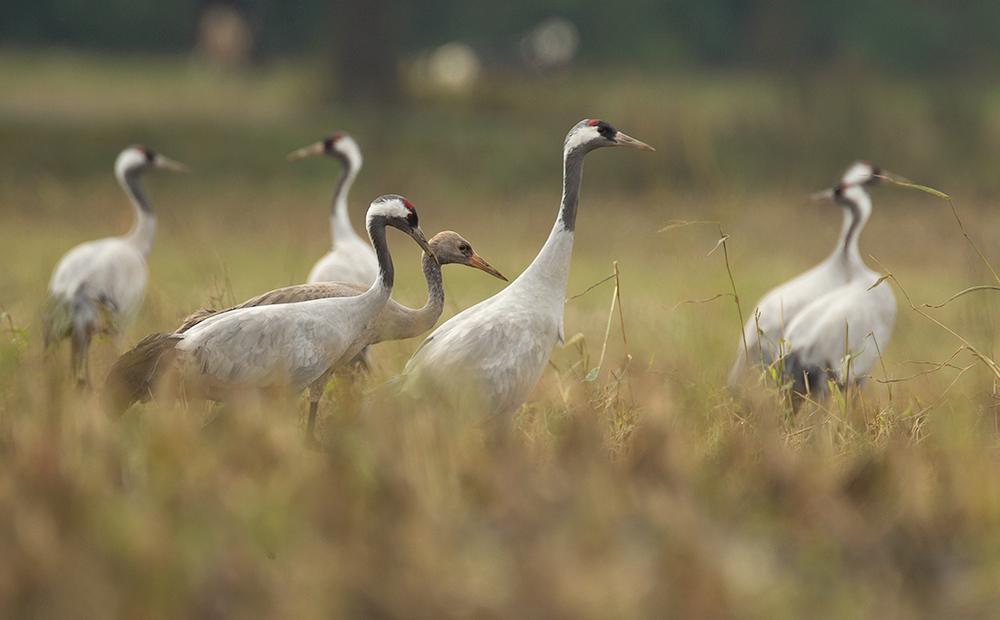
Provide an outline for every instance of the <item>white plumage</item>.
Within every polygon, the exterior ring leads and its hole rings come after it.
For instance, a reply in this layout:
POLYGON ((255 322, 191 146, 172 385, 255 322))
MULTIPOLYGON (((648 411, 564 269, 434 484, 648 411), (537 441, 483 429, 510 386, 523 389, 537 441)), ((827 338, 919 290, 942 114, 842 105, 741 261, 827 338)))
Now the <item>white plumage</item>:
POLYGON ((139 145, 134 145, 120 152, 115 164, 115 175, 133 204, 137 219, 127 235, 86 242, 73 248, 59 261, 48 286, 49 297, 43 322, 46 348, 67 337, 71 338, 74 373, 78 381, 89 382, 87 354, 91 338, 100 332, 117 336, 134 318, 143 300, 147 278, 147 261, 155 238, 156 218, 140 180, 140 174, 151 167, 186 172, 187 168, 139 145))
POLYGON ((437 328, 420 346, 409 361, 404 372, 408 388, 429 389, 461 406, 483 407, 488 413, 510 416, 516 411, 537 383, 556 344, 563 341, 563 309, 568 278, 584 157, 594 149, 607 146, 624 146, 646 150, 654 150, 647 145, 619 132, 603 120, 583 120, 571 129, 565 140, 563 152, 564 170, 563 193, 559 215, 545 244, 531 265, 512 283, 498 294, 456 315, 437 328))
POLYGON ((317 155, 329 155, 339 160, 342 166, 334 194, 330 217, 332 247, 311 269, 307 282, 356 282, 368 286, 374 282, 379 272, 378 261, 370 243, 355 232, 351 224, 347 209, 347 198, 351 187, 362 166, 363 161, 359 145, 352 137, 346 134, 336 134, 324 140, 298 150, 288 156, 292 160, 317 155))
POLYGON ((902 179, 865 161, 859 161, 851 165, 843 175, 841 185, 855 187, 867 197, 866 208, 846 208, 840 237, 831 255, 818 265, 770 291, 759 301, 744 328, 743 339, 738 345, 736 359, 729 375, 729 386, 735 389, 750 377, 747 365, 748 356, 751 368, 767 367, 787 353, 788 328, 797 315, 808 305, 858 276, 857 265, 864 267, 858 247, 859 236, 870 214, 871 204, 864 187, 879 183, 886 179, 902 179))

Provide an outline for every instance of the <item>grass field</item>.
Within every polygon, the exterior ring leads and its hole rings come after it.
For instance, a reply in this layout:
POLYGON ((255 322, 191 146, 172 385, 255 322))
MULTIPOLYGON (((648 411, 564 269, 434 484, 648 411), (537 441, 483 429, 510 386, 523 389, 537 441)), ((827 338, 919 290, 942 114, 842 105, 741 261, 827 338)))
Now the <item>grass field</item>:
MULTIPOLYGON (((972 245, 999 267, 1000 220, 996 216, 1000 97, 982 87, 893 82, 848 71, 795 81, 757 75, 661 75, 581 71, 540 82, 490 82, 468 103, 421 101, 406 110, 332 109, 320 103, 317 73, 308 64, 291 62, 237 75, 219 74, 181 59, 117 59, 10 51, 0 54, 0 522, 0 608, 4 617, 257 618, 1000 618, 1000 473, 995 358, 998 335, 997 291, 980 290, 933 308, 970 286, 999 284, 972 245), (123 341, 126 347, 207 304, 226 305, 303 279, 330 243, 326 217, 337 166, 333 161, 286 162, 285 154, 338 130, 356 135, 367 159, 350 199, 356 228, 367 203, 379 194, 398 192, 415 203, 427 234, 454 228, 511 279, 527 266, 547 235, 558 208, 562 136, 578 119, 597 116, 658 149, 655 154, 607 148, 588 157, 568 295, 578 294, 619 268, 622 315, 610 316, 613 282, 566 303, 567 348, 559 349, 509 437, 486 436, 461 413, 365 402, 364 395, 340 382, 322 402, 325 454, 303 448, 305 401, 249 406, 205 427, 214 410, 139 406, 119 421, 108 420, 93 395, 68 386, 68 350, 43 357, 39 316, 51 269, 73 244, 127 231, 132 213, 111 172, 114 157, 136 141, 190 166, 192 175, 150 172, 144 179, 159 221, 145 306, 123 341), (875 210, 860 243, 869 265, 892 273, 900 307, 893 340, 865 393, 790 416, 771 393, 741 403, 723 387, 742 331, 730 271, 744 318, 762 293, 827 256, 842 217, 832 206, 801 205, 803 196, 833 184, 855 158, 864 158, 952 196, 954 207, 940 197, 897 186, 874 189, 875 210)), ((427 298, 414 243, 391 233, 399 301, 415 308, 427 298)), ((473 270, 448 267, 446 317, 498 291, 501 283, 473 270)), ((397 375, 419 341, 380 344, 373 384, 397 375)), ((95 376, 104 373, 116 356, 112 343, 98 343, 91 358, 95 376)))

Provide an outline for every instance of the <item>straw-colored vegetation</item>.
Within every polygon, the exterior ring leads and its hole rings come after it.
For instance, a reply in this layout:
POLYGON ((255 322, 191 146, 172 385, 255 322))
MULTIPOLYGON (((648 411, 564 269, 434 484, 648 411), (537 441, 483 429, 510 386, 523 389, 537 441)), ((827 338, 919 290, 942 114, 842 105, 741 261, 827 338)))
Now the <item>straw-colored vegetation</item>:
MULTIPOLYGON (((951 195, 971 240, 999 266, 991 144, 997 117, 985 98, 961 90, 970 117, 945 116, 941 95, 926 85, 870 83, 848 94, 837 75, 798 85, 758 76, 574 75, 540 83, 485 87, 475 107, 424 105, 405 112, 323 109, 308 70, 277 67, 233 77, 178 61, 116 62, 90 58, 6 54, 0 64, 0 558, 0 608, 4 617, 253 618, 987 618, 1000 616, 1000 465, 995 386, 997 291, 974 291, 938 309, 909 307, 942 302, 970 286, 998 284, 961 230, 947 200, 912 189, 881 186, 861 246, 871 266, 891 271, 900 304, 896 333, 867 391, 789 416, 773 392, 739 403, 723 386, 741 330, 732 281, 745 319, 762 292, 824 258, 834 241, 841 215, 829 207, 798 206, 805 194, 832 184, 851 160, 862 156, 951 195), (38 316, 51 268, 72 244, 126 230, 131 212, 110 171, 118 150, 138 141, 192 167, 192 175, 145 175, 160 224, 145 307, 122 344, 174 327, 185 314, 208 303, 224 305, 301 280, 328 245, 327 208, 337 164, 331 161, 286 162, 283 155, 336 130, 351 131, 367 157, 351 200, 355 223, 376 195, 398 191, 416 204, 425 231, 456 229, 508 277, 523 271, 547 235, 558 205, 561 139, 574 122, 596 115, 658 148, 656 155, 608 149, 587 159, 570 296, 619 270, 621 274, 566 304, 567 341, 508 436, 483 435, 472 412, 446 412, 361 394, 340 382, 322 402, 325 454, 303 448, 303 399, 237 407, 145 405, 111 421, 96 397, 68 386, 68 351, 43 356, 38 316)), ((499 290, 500 283, 472 270, 448 267, 446 317, 499 290)), ((402 235, 390 234, 397 270, 397 300, 416 307, 425 299, 416 250, 402 235)), ((396 375, 418 342, 380 344, 373 384, 396 375)), ((114 360, 114 343, 97 343, 92 360, 96 377, 114 360)))

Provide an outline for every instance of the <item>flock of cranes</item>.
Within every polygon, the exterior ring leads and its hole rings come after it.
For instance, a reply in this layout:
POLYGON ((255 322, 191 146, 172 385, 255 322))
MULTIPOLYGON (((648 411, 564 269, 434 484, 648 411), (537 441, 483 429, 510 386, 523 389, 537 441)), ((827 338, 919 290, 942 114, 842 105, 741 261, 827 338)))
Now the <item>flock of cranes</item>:
MULTIPOLYGON (((505 277, 479 256, 462 236, 447 230, 426 241, 414 206, 400 195, 384 195, 370 204, 366 218, 367 243, 352 229, 347 210, 349 190, 363 163, 358 142, 346 134, 338 134, 292 153, 290 159, 326 154, 342 163, 330 215, 333 248, 312 267, 307 283, 270 291, 229 309, 196 311, 173 332, 151 334, 117 360, 104 383, 111 405, 120 413, 137 401, 149 399, 158 385, 169 380, 187 396, 224 401, 245 390, 309 390, 308 440, 313 441, 319 400, 332 373, 353 361, 366 365, 368 347, 384 341, 416 337, 433 328, 444 307, 441 265, 452 263, 474 267, 506 281, 505 277), (391 300, 394 272, 386 232, 391 227, 408 234, 424 251, 421 261, 428 288, 428 302, 420 309, 407 308, 391 300)), ((650 151, 655 150, 600 120, 586 119, 572 127, 563 145, 563 191, 559 211, 550 235, 529 268, 499 293, 451 317, 419 345, 396 383, 406 391, 442 396, 452 407, 471 408, 509 422, 540 379, 553 348, 563 340, 563 314, 585 155, 598 148, 617 146, 650 151)), ((841 385, 862 384, 891 335, 896 309, 893 290, 861 260, 857 240, 873 208, 867 188, 894 176, 863 161, 850 166, 836 186, 812 197, 837 203, 844 209, 844 226, 834 252, 819 265, 769 292, 760 301, 746 325, 729 381, 735 391, 770 367, 791 384, 796 407, 807 394, 822 397, 831 382, 841 385)), ((135 206, 136 222, 129 235, 81 244, 66 254, 53 272, 44 320, 46 347, 68 337, 72 343, 72 372, 79 383, 89 383, 87 353, 90 339, 99 332, 119 336, 141 306, 147 276, 146 263, 155 236, 155 216, 138 177, 151 167, 185 172, 187 168, 139 145, 123 150, 115 165, 116 176, 135 206)))

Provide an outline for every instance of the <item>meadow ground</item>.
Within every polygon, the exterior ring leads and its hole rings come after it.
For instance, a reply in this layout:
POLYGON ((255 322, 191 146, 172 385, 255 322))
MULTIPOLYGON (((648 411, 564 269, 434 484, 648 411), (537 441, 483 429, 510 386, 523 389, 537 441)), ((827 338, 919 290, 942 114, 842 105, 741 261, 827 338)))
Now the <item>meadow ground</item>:
MULTIPOLYGON (((426 98, 405 111, 325 108, 310 65, 290 63, 228 76, 176 59, 114 60, 70 55, 4 52, 0 70, 0 597, 4 617, 475 618, 990 618, 1000 616, 1000 465, 994 365, 998 312, 995 289, 972 292, 938 308, 925 308, 975 285, 1000 285, 985 263, 999 264, 996 165, 1000 98, 980 88, 862 80, 859 85, 836 73, 794 83, 768 76, 578 73, 539 81, 497 79, 460 104, 426 98), (621 310, 609 318, 614 281, 566 303, 567 348, 559 350, 508 438, 484 437, 467 414, 382 402, 374 407, 341 382, 322 401, 325 454, 302 447, 304 401, 250 405, 221 416, 212 408, 142 405, 119 421, 107 419, 94 396, 67 385, 67 350, 43 357, 38 316, 52 268, 66 250, 82 241, 127 231, 132 213, 110 170, 118 150, 137 141, 191 166, 192 175, 151 173, 143 177, 160 222, 144 309, 123 339, 126 347, 207 304, 223 305, 302 280, 329 243, 326 215, 337 167, 334 161, 286 162, 285 154, 338 130, 356 135, 367 158, 350 200, 356 228, 367 203, 380 193, 402 193, 417 206, 425 232, 456 229, 509 278, 525 269, 549 231, 559 202, 561 138, 577 120, 594 115, 657 147, 657 154, 607 149, 588 156, 568 295, 577 294, 619 269, 621 310), (741 403, 723 387, 745 317, 761 293, 827 256, 842 216, 830 206, 800 204, 806 194, 828 186, 858 156, 949 194, 955 201, 900 187, 879 187, 861 248, 870 266, 891 271, 900 306, 894 337, 862 398, 837 399, 791 417, 772 393, 741 403)), ((499 290, 502 284, 472 270, 448 267, 446 317, 499 290)), ((398 300, 415 308, 426 299, 414 244, 393 234, 398 300)), ((372 385, 396 375, 419 341, 380 344, 372 385)), ((115 357, 112 342, 93 348, 93 374, 100 377, 115 357)))

